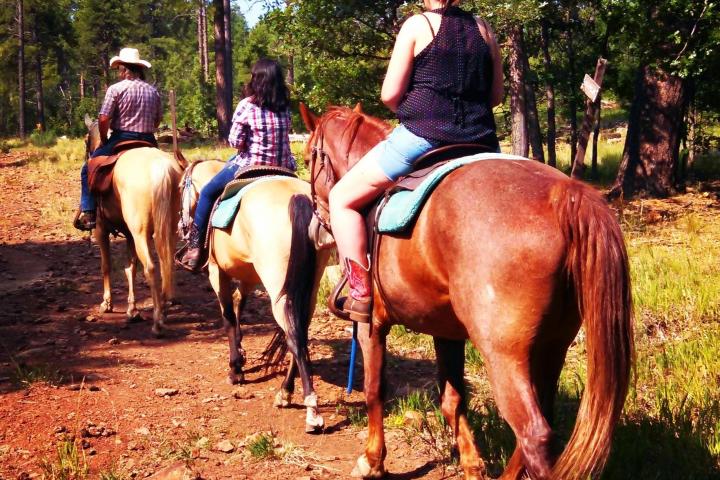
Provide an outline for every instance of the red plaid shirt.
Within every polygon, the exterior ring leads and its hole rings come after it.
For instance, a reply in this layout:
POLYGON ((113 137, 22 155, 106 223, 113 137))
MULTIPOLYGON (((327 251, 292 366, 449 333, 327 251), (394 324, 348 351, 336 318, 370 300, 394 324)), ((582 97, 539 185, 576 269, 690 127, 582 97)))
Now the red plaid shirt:
POLYGON ((144 133, 153 133, 162 117, 162 103, 158 91, 151 85, 139 79, 123 80, 108 87, 100 114, 109 116, 111 120, 110 128, 116 130, 144 133))
POLYGON ((238 149, 238 154, 230 162, 243 166, 254 165, 269 165, 285 167, 292 170, 296 170, 296 163, 290 149, 289 132, 291 124, 290 110, 280 113, 275 113, 267 109, 261 108, 250 101, 250 96, 240 101, 233 116, 232 124, 228 139, 229 144, 238 149))

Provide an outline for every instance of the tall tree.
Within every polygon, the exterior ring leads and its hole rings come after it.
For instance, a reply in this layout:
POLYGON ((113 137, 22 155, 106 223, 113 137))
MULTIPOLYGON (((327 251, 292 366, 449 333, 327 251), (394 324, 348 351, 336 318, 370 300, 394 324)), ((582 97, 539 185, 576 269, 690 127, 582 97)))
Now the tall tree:
POLYGON ((18 45, 18 130, 18 134, 21 138, 25 137, 25 102, 26 98, 25 89, 25 69, 24 52, 25 48, 24 37, 24 9, 23 0, 17 0, 17 23, 18 45))
POLYGON ((229 133, 230 123, 230 110, 227 106, 227 101, 228 95, 227 91, 228 87, 226 75, 226 54, 224 0, 213 0, 213 5, 215 10, 214 17, 214 40, 215 62, 216 90, 216 116, 218 127, 218 139, 222 142, 226 141, 229 133))
POLYGON ((202 80, 207 83, 209 79, 208 49, 207 36, 207 11, 205 3, 205 0, 199 0, 197 10, 197 32, 198 54, 200 67, 202 74, 202 80))
POLYGON ((35 62, 35 78, 36 100, 36 122, 42 132, 45 130, 45 111, 44 104, 43 81, 43 73, 42 48, 39 41, 38 32, 40 28, 40 17, 37 11, 33 11, 33 25, 31 35, 35 51, 34 58, 35 62))
POLYGON ((512 153, 524 157, 528 156, 528 130, 526 98, 526 91, 525 86, 526 82, 524 65, 525 61, 525 53, 523 45, 522 27, 518 25, 512 25, 510 29, 508 37, 509 45, 509 73, 510 95, 512 122, 512 153))
POLYGON ((556 166, 556 139, 555 106, 555 93, 553 77, 553 68, 550 50, 550 41, 549 22, 547 18, 544 18, 541 23, 541 46, 543 54, 543 60, 545 71, 545 88, 547 111, 547 139, 548 165, 552 166, 556 166))
POLYGON ((233 72, 232 51, 233 47, 232 40, 232 12, 230 0, 224 0, 223 4, 224 14, 224 35, 225 45, 226 93, 226 107, 229 112, 233 112, 233 72))

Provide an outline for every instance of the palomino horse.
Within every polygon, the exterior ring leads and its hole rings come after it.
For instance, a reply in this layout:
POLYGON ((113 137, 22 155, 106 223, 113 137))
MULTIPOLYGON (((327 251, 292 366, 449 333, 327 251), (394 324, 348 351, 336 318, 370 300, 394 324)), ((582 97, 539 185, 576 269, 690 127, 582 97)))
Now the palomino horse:
MULTIPOLYGON (((152 295, 153 307, 153 334, 159 335, 166 319, 166 305, 173 297, 173 253, 176 243, 175 228, 179 203, 176 186, 182 174, 183 169, 172 156, 156 148, 143 147, 127 151, 118 159, 113 172, 113 192, 100 198, 98 202, 98 220, 94 233, 101 252, 101 266, 103 277, 103 299, 99 310, 104 313, 113 311, 113 303, 110 276, 111 270, 109 234, 116 231, 125 234, 127 241, 128 261, 125 270, 129 288, 127 303, 127 319, 133 319, 140 315, 135 303, 134 282, 137 261, 139 257, 152 295), (153 237, 160 265, 161 288, 149 245, 153 237)), ((86 144, 87 154, 93 151, 101 144, 97 123, 86 117, 85 122, 89 131, 86 144)))
MULTIPOLYGON (((312 212, 308 183, 291 176, 259 181, 247 189, 231 227, 227 229, 213 229, 210 235, 209 278, 219 302, 230 350, 229 381, 234 384, 245 381, 242 370, 245 360, 241 344, 242 335, 239 325, 242 310, 251 292, 261 282, 269 296, 274 318, 285 334, 288 349, 293 357, 282 386, 275 399, 275 407, 288 407, 294 388, 294 381, 299 371, 302 382, 306 412, 306 432, 313 432, 322 428, 324 422, 317 409, 317 398, 312 383, 307 334, 321 276, 329 258, 329 250, 317 251, 308 233, 312 212), (232 279, 240 280, 240 300, 234 306, 232 279)), ((184 217, 193 215, 200 189, 224 166, 221 161, 205 161, 191 165, 186 171, 181 184, 184 196, 189 193, 184 190, 189 175, 191 186, 189 197, 183 199, 184 217)))
MULTIPOLYGON (((383 431, 382 376, 386 338, 391 324, 399 324, 433 336, 438 364, 442 411, 454 433, 466 479, 484 478, 484 467, 466 417, 464 371, 464 341, 469 338, 483 356, 498 408, 514 432, 518 443, 501 479, 520 479, 526 472, 532 479, 585 479, 601 470, 609 453, 611 438, 626 396, 633 354, 632 305, 627 257, 620 228, 601 196, 590 187, 570 179, 554 168, 533 161, 494 160, 474 162, 450 173, 435 189, 407 236, 382 236, 375 275, 374 316, 362 339, 369 434, 365 452, 359 459, 354 473, 373 478, 383 475, 386 452, 383 431), (562 453, 556 456, 550 424, 558 380, 568 348, 583 322, 585 326, 588 363, 587 382, 572 435, 562 453)), ((306 151, 319 207, 327 206, 328 191, 338 179, 390 130, 386 123, 346 108, 334 108, 318 118, 301 105, 301 114, 311 134, 306 151)))

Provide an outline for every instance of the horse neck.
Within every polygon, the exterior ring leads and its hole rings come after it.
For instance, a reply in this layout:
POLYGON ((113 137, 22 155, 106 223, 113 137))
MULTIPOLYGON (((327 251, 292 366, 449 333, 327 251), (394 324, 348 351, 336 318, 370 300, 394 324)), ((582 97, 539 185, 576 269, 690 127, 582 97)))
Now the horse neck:
POLYGON ((391 125, 378 118, 365 114, 343 109, 333 117, 328 118, 323 135, 323 140, 333 152, 334 171, 340 177, 357 163, 366 153, 387 136, 392 129, 391 125))

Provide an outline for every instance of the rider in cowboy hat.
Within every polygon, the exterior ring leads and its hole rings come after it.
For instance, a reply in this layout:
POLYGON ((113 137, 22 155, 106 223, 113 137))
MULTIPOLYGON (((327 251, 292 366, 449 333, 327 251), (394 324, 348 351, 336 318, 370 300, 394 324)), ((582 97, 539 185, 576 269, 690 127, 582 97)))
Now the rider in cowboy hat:
MULTIPOLYGON (((157 145, 154 133, 162 119, 162 105, 159 93, 155 87, 146 82, 144 69, 152 67, 150 63, 141 59, 138 50, 133 48, 124 48, 110 60, 110 68, 117 68, 121 81, 110 86, 107 90, 104 101, 99 113, 99 128, 102 145, 92 153, 91 157, 112 154, 114 146, 121 140, 143 140, 157 145), (108 129, 112 129, 112 134, 108 137, 108 129)), ((81 172, 82 186, 80 208, 82 212, 76 223, 76 227, 82 230, 90 230, 95 227, 96 208, 95 199, 89 190, 87 176, 88 166, 86 161, 81 172)))

